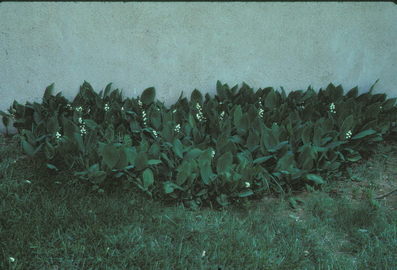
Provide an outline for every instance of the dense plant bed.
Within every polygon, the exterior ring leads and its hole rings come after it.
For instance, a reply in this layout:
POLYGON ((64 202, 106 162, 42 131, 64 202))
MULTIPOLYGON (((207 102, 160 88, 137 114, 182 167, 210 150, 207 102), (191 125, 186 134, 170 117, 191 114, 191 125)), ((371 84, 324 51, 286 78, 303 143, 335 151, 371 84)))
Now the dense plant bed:
POLYGON ((79 92, 71 103, 60 93, 53 95, 53 84, 46 88, 41 104, 36 102, 23 105, 15 101, 7 112, 0 111, 5 126, 12 122, 19 134, 22 148, 29 156, 36 157, 46 163, 49 170, 72 170, 82 182, 101 192, 105 189, 135 186, 153 198, 168 201, 181 201, 192 207, 210 204, 225 206, 244 198, 261 198, 265 193, 317 188, 324 184, 326 179, 341 175, 348 164, 369 156, 378 142, 396 135, 397 108, 395 104, 396 98, 387 99, 386 94, 372 94, 373 85, 369 92, 358 95, 357 87, 352 89, 345 95, 342 87, 331 84, 324 90, 315 91, 310 87, 305 91, 279 92, 270 87, 254 91, 244 82, 239 90, 237 85, 232 88, 218 81, 215 96, 203 95, 196 89, 191 93, 190 102, 182 93, 177 102, 169 107, 155 99, 155 91, 153 87, 144 90, 141 96, 136 98, 124 98, 120 90, 111 90, 111 84, 97 94, 87 81, 81 87, 79 92))

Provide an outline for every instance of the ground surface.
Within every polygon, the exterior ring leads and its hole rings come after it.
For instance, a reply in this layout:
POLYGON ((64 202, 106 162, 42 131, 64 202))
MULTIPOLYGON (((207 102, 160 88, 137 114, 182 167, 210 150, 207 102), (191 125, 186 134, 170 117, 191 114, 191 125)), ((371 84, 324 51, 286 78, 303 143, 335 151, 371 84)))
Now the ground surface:
POLYGON ((351 179, 328 179, 328 184, 323 190, 310 193, 305 192, 277 199, 270 195, 259 201, 248 201, 241 205, 217 211, 208 208, 195 211, 187 210, 181 205, 173 206, 151 201, 133 191, 121 191, 109 194, 93 194, 72 183, 73 176, 67 173, 51 174, 42 164, 23 155, 14 139, 0 138, 0 269, 231 269, 397 269, 397 194, 393 193, 382 199, 374 199, 397 188, 397 143, 382 144, 372 158, 351 167, 351 179))

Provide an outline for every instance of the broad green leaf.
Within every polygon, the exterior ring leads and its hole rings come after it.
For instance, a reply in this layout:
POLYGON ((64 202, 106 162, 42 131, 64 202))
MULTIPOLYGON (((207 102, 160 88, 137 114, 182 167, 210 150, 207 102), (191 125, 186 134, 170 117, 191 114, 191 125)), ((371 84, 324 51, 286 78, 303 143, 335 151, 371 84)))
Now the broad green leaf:
POLYGON ((241 126, 240 125, 241 120, 243 115, 241 106, 239 105, 235 108, 233 116, 234 125, 237 127, 241 126))
POLYGON ((247 143, 246 146, 250 151, 252 151, 256 148, 255 147, 259 146, 260 140, 260 138, 256 132, 252 130, 250 130, 249 135, 247 139, 247 143))
POLYGON ((365 116, 370 119, 372 119, 377 118, 379 113, 382 110, 380 109, 381 103, 379 102, 372 104, 366 107, 365 110, 365 116))
POLYGON ((209 183, 215 176, 212 171, 211 166, 211 161, 212 159, 211 154, 211 150, 209 149, 205 151, 203 151, 198 160, 201 178, 202 178, 204 184, 209 184, 209 183))
POLYGON ((169 181, 167 181, 163 183, 163 187, 166 194, 172 193, 175 189, 184 190, 184 189, 176 184, 169 181))
POLYGON ((192 171, 192 164, 189 162, 183 162, 182 165, 179 166, 177 170, 178 170, 178 172, 176 181, 179 186, 183 185, 184 183, 188 178, 191 175, 192 171))
POLYGON ((143 104, 148 105, 149 105, 154 102, 155 97, 156 93, 156 92, 154 87, 151 87, 144 90, 141 96, 141 100, 143 104))
POLYGON ((111 144, 107 144, 103 149, 102 155, 104 163, 111 169, 113 169, 117 163, 119 159, 119 152, 117 148, 113 145, 111 144))
POLYGON ((176 155, 180 158, 183 158, 183 146, 180 140, 176 138, 175 140, 174 138, 173 145, 173 150, 176 155))
POLYGON ((66 136, 70 138, 73 138, 74 135, 73 135, 77 130, 78 132, 77 127, 73 122, 66 118, 63 118, 64 130, 65 137, 66 136))
POLYGON ((81 136, 80 132, 75 132, 73 135, 73 137, 78 147, 79 151, 83 152, 85 151, 85 147, 83 142, 82 135, 81 136))
POLYGON ((347 160, 352 162, 356 162, 362 159, 361 155, 360 154, 356 154, 356 155, 346 157, 347 160))
POLYGON ((125 168, 128 164, 128 160, 127 155, 123 149, 117 149, 118 155, 119 155, 119 159, 114 168, 119 169, 121 169, 125 168))
POLYGON ((397 98, 389 98, 391 99, 387 99, 385 102, 383 106, 383 110, 386 111, 387 111, 393 108, 394 105, 397 99, 397 98))
POLYGON ((345 144, 345 142, 341 141, 336 141, 332 142, 326 145, 325 147, 329 149, 333 149, 341 145, 345 144))
POLYGON ((251 155, 250 151, 246 150, 245 151, 237 153, 237 158, 241 165, 241 163, 248 164, 251 160, 252 162, 252 153, 251 155))
POLYGON ((161 148, 159 144, 157 143, 153 143, 149 150, 149 155, 150 155, 154 157, 159 157, 161 150, 161 148))
POLYGON ((145 168, 148 164, 148 158, 146 153, 144 152, 139 152, 137 156, 135 161, 135 165, 137 170, 141 170, 145 168))
POLYGON ((111 87, 112 83, 109 83, 106 87, 104 91, 103 97, 107 97, 108 96, 110 91, 111 91, 111 87))
POLYGON ((153 160, 148 160, 148 165, 156 165, 162 163, 162 161, 161 160, 157 160, 151 159, 153 160))
POLYGON ((137 156, 136 149, 133 147, 125 147, 124 149, 125 155, 126 153, 127 160, 129 164, 135 165, 135 160, 137 156))
POLYGON ((228 152, 227 152, 218 158, 216 167, 218 175, 219 174, 224 174, 231 171, 233 161, 233 157, 232 153, 228 152))
POLYGON ((203 151, 197 148, 192 148, 194 149, 189 150, 186 154, 184 158, 184 160, 189 161, 187 160, 195 159, 203 153, 203 151))
POLYGON ((90 173, 93 173, 99 171, 99 164, 97 163, 89 167, 87 171, 90 173))
POLYGON ((88 128, 93 130, 98 127, 98 125, 94 120, 90 119, 84 119, 84 122, 85 124, 88 128))
POLYGON ((150 121, 153 126, 156 130, 159 130, 161 126, 161 113, 158 111, 156 110, 152 112, 150 116, 150 121))
POLYGON ((325 133, 321 126, 319 126, 321 125, 316 123, 316 124, 314 128, 313 141, 313 145, 319 146, 323 145, 321 143, 321 139, 324 133, 325 133))
POLYGON ((299 160, 300 168, 309 171, 313 168, 314 162, 315 157, 316 159, 316 152, 313 147, 309 144, 306 144, 302 146, 301 154, 300 152, 299 156, 299 160))
POLYGON ((306 125, 303 129, 301 139, 302 137, 303 144, 307 144, 307 143, 311 142, 312 127, 312 124, 310 123, 306 125))
POLYGON ((35 111, 33 114, 33 118, 36 124, 39 124, 41 121, 42 120, 41 115, 38 111, 35 111))
MULTIPOLYGON (((235 143, 242 144, 244 143, 243 139, 239 136, 238 135, 234 135, 230 137, 229 140, 231 142, 235 143)), ((223 139, 219 138, 218 140, 220 141, 223 140, 222 143, 223 141, 226 145, 227 141, 227 138, 225 137, 221 138, 223 139)))
POLYGON ((27 155, 28 154, 29 156, 33 156, 35 152, 35 150, 33 146, 25 140, 23 138, 22 143, 22 145, 23 149, 27 155))
POLYGON ((57 116, 55 115, 53 116, 48 120, 47 127, 48 132, 54 134, 59 129, 59 125, 57 116))
POLYGON ((353 115, 349 115, 343 122, 341 129, 342 132, 346 132, 351 129, 352 129, 354 123, 354 119, 353 115))
POLYGON ((202 104, 203 97, 200 91, 196 89, 195 88, 191 95, 191 100, 193 104, 196 103, 202 104))
POLYGON ((358 94, 358 88, 357 86, 348 91, 346 95, 347 97, 351 97, 356 98, 358 94))
POLYGON ((1 114, 3 112, 1 111, 0 110, 0 115, 3 115, 2 116, 2 121, 5 127, 8 127, 10 121, 10 117, 6 114, 5 113, 3 114, 1 114))
POLYGON ((276 106, 276 94, 274 90, 272 88, 271 90, 267 95, 265 101, 265 107, 272 109, 276 106))
POLYGON ((294 154, 290 151, 278 160, 275 171, 280 171, 285 170, 287 171, 295 166, 294 154))
POLYGON ((365 130, 360 132, 351 138, 353 140, 360 139, 367 136, 377 133, 378 132, 372 129, 367 129, 369 130, 365 130))
POLYGON ((265 128, 263 131, 261 141, 262 139, 262 142, 266 148, 267 149, 271 149, 279 144, 279 140, 278 139, 274 134, 275 130, 269 129, 270 128, 265 128))
POLYGON ((307 174, 305 177, 306 179, 311 181, 317 184, 323 184, 325 183, 324 179, 320 176, 315 174, 307 174))
POLYGON ((45 155, 47 159, 51 159, 53 158, 55 154, 55 150, 53 146, 47 141, 45 142, 44 151, 45 155))
POLYGON ((216 84, 216 88, 217 94, 220 98, 222 100, 224 100, 226 97, 225 91, 223 86, 221 82, 218 80, 216 84))
POLYGON ((247 191, 240 192, 238 195, 238 197, 247 197, 252 195, 255 193, 251 190, 245 190, 247 191))
POLYGON ((218 196, 217 196, 216 200, 220 205, 224 207, 230 204, 229 199, 228 201, 228 196, 226 194, 222 194, 218 196))
POLYGON ((204 184, 209 184, 209 183, 215 176, 212 171, 211 166, 210 164, 206 163, 204 164, 202 164, 199 166, 200 170, 200 174, 204 184))
POLYGON ((370 139, 370 141, 377 142, 383 141, 383 137, 380 135, 378 136, 377 136, 373 138, 370 139))
POLYGON ((189 114, 188 117, 188 123, 190 124, 191 128, 195 128, 197 126, 196 123, 196 122, 192 114, 189 114))
POLYGON ((273 157, 273 155, 268 155, 270 156, 265 156, 258 158, 253 161, 254 164, 259 164, 265 162, 273 157))
POLYGON ((174 186, 172 182, 168 181, 165 181, 163 185, 165 193, 168 194, 173 192, 174 190, 174 186))
POLYGON ((52 84, 48 86, 45 90, 43 97, 43 102, 47 102, 50 97, 52 94, 54 87, 54 83, 52 83, 52 84))
POLYGON ((152 170, 148 168, 143 172, 143 184, 146 189, 154 183, 154 179, 152 170))
POLYGON ((111 125, 107 126, 107 128, 105 130, 105 135, 106 141, 107 139, 109 143, 110 142, 114 140, 114 127, 112 123, 111 125))
POLYGON ((281 142, 269 149, 267 150, 272 153, 276 152, 284 147, 284 146, 289 144, 289 141, 283 141, 281 142))
POLYGON ((54 165, 48 163, 46 164, 47 168, 48 168, 52 170, 58 171, 58 168, 54 165))

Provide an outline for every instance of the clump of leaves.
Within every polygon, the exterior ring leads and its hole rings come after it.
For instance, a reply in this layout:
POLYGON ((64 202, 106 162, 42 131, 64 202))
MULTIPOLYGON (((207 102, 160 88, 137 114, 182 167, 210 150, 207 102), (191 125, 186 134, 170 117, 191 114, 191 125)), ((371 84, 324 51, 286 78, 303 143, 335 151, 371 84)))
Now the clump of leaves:
POLYGON ((49 170, 72 170, 82 183, 100 191, 122 185, 126 189, 134 185, 151 197, 168 201, 184 201, 190 208, 213 203, 221 207, 247 199, 259 198, 268 191, 282 193, 305 188, 310 190, 325 184, 326 180, 342 172, 347 165, 367 157, 374 151, 376 144, 396 134, 397 109, 395 105, 396 98, 387 99, 385 94, 372 94, 373 86, 368 93, 359 94, 356 86, 345 95, 342 86, 331 85, 316 92, 310 87, 305 92, 301 90, 292 91, 287 95, 283 89, 279 92, 270 87, 255 91, 246 84, 231 87, 218 81, 215 96, 203 95, 197 88, 192 92, 189 100, 181 94, 177 102, 168 108, 156 99, 155 87, 146 88, 137 98, 124 98, 121 91, 111 89, 111 84, 97 94, 88 82, 83 83, 77 96, 70 102, 60 93, 53 95, 54 83, 46 88, 41 103, 27 103, 23 105, 15 101, 7 112, 0 111, 3 122, 7 127, 11 122, 20 135, 22 148, 27 155, 43 160, 49 170))

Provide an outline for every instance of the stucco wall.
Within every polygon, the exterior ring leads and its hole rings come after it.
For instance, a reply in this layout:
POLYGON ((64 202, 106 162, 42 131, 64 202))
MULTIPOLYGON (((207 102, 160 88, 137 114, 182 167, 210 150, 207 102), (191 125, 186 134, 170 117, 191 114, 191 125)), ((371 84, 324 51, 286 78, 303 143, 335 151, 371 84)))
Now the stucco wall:
POLYGON ((24 3, 8 2, 0 4, 0 110, 6 110, 15 98, 18 102, 40 101, 45 87, 55 81, 55 88, 69 98, 74 97, 84 80, 88 81, 98 92, 111 82, 128 96, 138 96, 146 87, 155 86, 160 100, 168 105, 176 101, 182 91, 188 96, 194 88, 214 94, 217 79, 232 86, 244 81, 255 88, 270 86, 277 88, 282 85, 286 90, 306 89, 310 84, 316 89, 326 86, 330 82, 343 85, 346 90, 358 85, 362 93, 367 90, 377 78, 381 79, 374 92, 385 92, 391 97, 397 96, 397 6, 391 2, 347 3, 336 2, 330 3, 301 2, 297 3, 232 3, 201 2, 195 3, 140 3, 62 2, 24 3))

